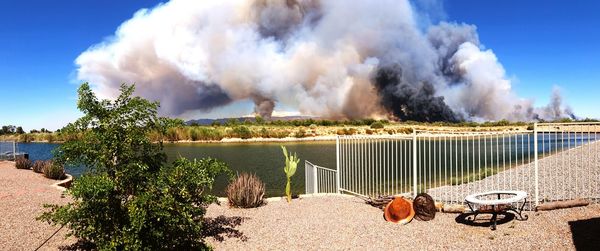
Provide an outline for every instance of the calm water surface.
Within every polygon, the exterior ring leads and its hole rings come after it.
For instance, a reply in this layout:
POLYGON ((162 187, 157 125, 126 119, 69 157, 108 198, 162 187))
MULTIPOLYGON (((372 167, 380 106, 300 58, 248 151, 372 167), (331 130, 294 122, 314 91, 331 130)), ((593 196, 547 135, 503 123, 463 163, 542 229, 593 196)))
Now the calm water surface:
MULTIPOLYGON (((286 177, 283 171, 284 157, 280 145, 286 146, 289 151, 296 152, 301 160, 292 181, 293 194, 304 193, 304 159, 326 167, 335 168, 335 142, 287 142, 285 143, 224 143, 214 144, 190 143, 164 144, 164 150, 168 157, 169 162, 180 156, 192 159, 196 158, 211 157, 223 160, 235 172, 239 173, 243 172, 254 173, 266 183, 267 196, 276 196, 284 194, 285 182, 286 177)), ((31 160, 43 160, 52 158, 52 151, 59 144, 43 143, 18 143, 19 151, 29 152, 31 160)), ((212 192, 223 197, 227 181, 223 176, 216 181, 212 192)), ((85 168, 79 167, 67 167, 67 172, 73 175, 78 176, 85 172, 85 168)))

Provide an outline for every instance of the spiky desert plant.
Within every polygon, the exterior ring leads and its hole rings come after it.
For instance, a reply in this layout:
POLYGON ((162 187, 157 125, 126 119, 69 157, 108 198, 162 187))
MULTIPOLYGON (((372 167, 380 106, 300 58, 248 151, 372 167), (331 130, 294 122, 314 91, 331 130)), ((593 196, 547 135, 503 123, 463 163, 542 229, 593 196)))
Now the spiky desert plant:
POLYGON ((264 204, 265 184, 261 181, 259 177, 254 174, 243 173, 240 175, 228 185, 226 191, 230 206, 238 207, 243 208, 251 208, 258 207, 264 204))
POLYGON ((17 169, 30 169, 32 166, 32 162, 28 159, 20 157, 21 158, 17 158, 16 161, 15 165, 17 169))
POLYGON ((284 171, 286 175, 287 179, 287 182, 285 190, 287 198, 288 203, 292 202, 291 201, 291 178, 295 173, 299 162, 299 158, 297 157, 296 153, 293 154, 288 152, 285 146, 281 146, 282 149, 285 157, 285 164, 284 171))

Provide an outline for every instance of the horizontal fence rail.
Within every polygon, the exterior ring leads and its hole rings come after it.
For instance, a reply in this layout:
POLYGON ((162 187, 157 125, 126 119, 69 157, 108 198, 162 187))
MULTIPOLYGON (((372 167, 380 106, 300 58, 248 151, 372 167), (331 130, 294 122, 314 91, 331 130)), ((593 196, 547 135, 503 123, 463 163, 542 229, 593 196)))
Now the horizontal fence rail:
POLYGON ((337 193, 338 191, 337 185, 336 170, 330 169, 312 164, 308 161, 305 161, 305 188, 307 194, 318 193, 337 193))
POLYGON ((401 195, 414 196, 418 193, 426 192, 438 201, 449 203, 464 203, 465 196, 475 193, 496 190, 518 190, 527 192, 529 203, 525 206, 530 209, 539 203, 584 198, 600 203, 600 134, 600 123, 543 123, 534 125, 533 129, 476 132, 470 131, 415 131, 409 135, 393 135, 339 136, 336 145, 336 170, 328 169, 314 165, 307 161, 306 176, 306 193, 321 192, 342 192, 367 197, 375 197, 381 195, 401 195))

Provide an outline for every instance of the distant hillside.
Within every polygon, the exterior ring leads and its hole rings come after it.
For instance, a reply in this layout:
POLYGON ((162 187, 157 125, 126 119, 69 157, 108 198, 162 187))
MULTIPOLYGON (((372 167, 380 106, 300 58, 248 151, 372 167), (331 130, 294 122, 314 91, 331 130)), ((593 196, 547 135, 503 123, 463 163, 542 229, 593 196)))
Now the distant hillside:
MULTIPOLYGON (((198 119, 186 121, 185 124, 188 125, 196 124, 201 125, 210 125, 214 123, 215 122, 220 122, 218 123, 223 124, 225 123, 231 119, 236 119, 241 122, 248 121, 255 122, 255 118, 253 117, 239 117, 237 118, 230 118, 208 119, 198 119)), ((304 116, 283 116, 281 117, 273 117, 268 121, 278 121, 276 120, 288 121, 293 120, 308 119, 312 118, 313 119, 317 119, 316 117, 304 116)))

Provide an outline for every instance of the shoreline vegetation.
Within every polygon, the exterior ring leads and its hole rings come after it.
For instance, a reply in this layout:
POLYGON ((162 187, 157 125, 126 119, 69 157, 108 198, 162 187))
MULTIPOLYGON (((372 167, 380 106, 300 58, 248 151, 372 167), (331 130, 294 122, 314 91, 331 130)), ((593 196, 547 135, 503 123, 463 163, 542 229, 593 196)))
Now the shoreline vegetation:
MULTIPOLYGON (((533 123, 501 121, 480 123, 474 122, 416 122, 412 121, 398 122, 370 119, 338 121, 334 120, 319 120, 307 119, 283 121, 282 120, 266 121, 259 117, 244 120, 232 119, 223 124, 217 123, 210 125, 185 124, 181 119, 168 119, 163 121, 166 129, 162 131, 155 130, 149 133, 148 137, 155 142, 163 141, 169 143, 244 143, 277 142, 334 141, 338 135, 394 135, 411 134, 414 130, 426 130, 456 132, 467 130, 471 132, 504 131, 524 131, 533 129, 533 123)), ((27 143, 31 142, 38 143, 60 143, 79 136, 65 133, 59 130, 55 132, 33 130, 29 134, 19 130, 10 131, 10 125, 8 132, 0 133, 0 141, 14 141, 27 143)), ((574 120, 564 119, 556 122, 574 122, 574 120)), ((579 121, 590 122, 598 120, 585 119, 579 121)))

